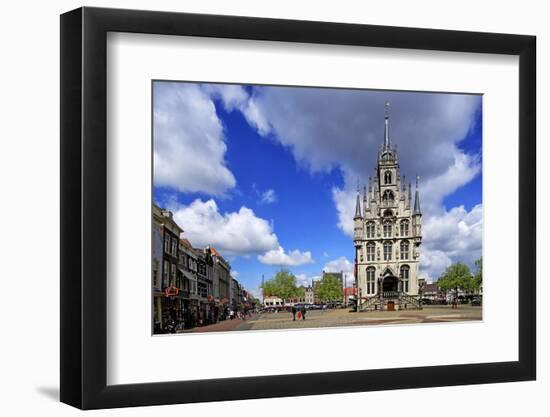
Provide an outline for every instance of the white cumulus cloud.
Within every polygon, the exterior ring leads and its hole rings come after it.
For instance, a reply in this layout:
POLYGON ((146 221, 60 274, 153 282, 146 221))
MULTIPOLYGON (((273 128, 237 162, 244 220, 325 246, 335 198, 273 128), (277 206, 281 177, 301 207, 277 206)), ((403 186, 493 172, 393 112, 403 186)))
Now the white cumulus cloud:
POLYGON ((254 211, 244 206, 235 212, 220 213, 216 203, 213 199, 205 200, 197 199, 189 205, 174 205, 169 208, 173 211, 175 221, 183 228, 185 236, 191 241, 194 246, 201 247, 211 245, 227 256, 238 255, 248 256, 254 254, 262 253, 279 247, 278 239, 269 222, 255 215, 254 211))
POLYGON ((264 254, 258 256, 258 260, 263 263, 268 265, 285 266, 295 266, 307 264, 310 264, 314 262, 312 255, 310 251, 301 252, 300 250, 294 250, 287 252, 285 250, 281 245, 276 249, 270 250, 264 254))
POLYGON ((423 231, 423 241, 421 249, 420 268, 420 273, 426 276, 431 281, 437 280, 446 267, 455 262, 462 262, 471 265, 481 257, 483 228, 483 214, 482 205, 478 204, 468 211, 462 206, 455 207, 450 210, 424 218, 423 231))
POLYGON ((300 273, 295 275, 296 277, 298 287, 299 286, 304 286, 304 287, 312 285, 312 281, 317 281, 321 279, 321 276, 317 275, 311 276, 304 273, 300 273))
POLYGON ((208 94, 197 84, 156 82, 154 86, 154 185, 169 187, 181 192, 200 192, 212 195, 220 196, 225 194, 237 184, 235 178, 227 166, 225 160, 226 147, 223 126, 217 115, 214 103, 208 94))
POLYGON ((342 256, 338 258, 327 263, 326 263, 323 269, 326 272, 343 272, 347 274, 353 273, 354 267, 353 263, 349 261, 346 257, 342 256))
MULTIPOLYGON (((221 213, 214 199, 205 200, 197 199, 188 205, 182 205, 172 200, 168 204, 168 208, 173 212, 174 220, 184 229, 184 235, 196 247, 213 246, 225 256, 242 256, 246 257, 257 255, 260 262, 270 265, 287 266, 295 266, 309 264, 314 262, 311 252, 296 250, 286 252, 280 244, 270 222, 256 215, 252 209, 243 206, 236 212, 221 213)), ((233 272, 234 277, 239 276, 238 272, 233 272)))
POLYGON ((356 190, 350 189, 342 189, 338 187, 332 187, 332 196, 338 215, 338 221, 337 225, 344 233, 350 237, 353 237, 354 227, 353 217, 355 213, 356 195, 356 190))

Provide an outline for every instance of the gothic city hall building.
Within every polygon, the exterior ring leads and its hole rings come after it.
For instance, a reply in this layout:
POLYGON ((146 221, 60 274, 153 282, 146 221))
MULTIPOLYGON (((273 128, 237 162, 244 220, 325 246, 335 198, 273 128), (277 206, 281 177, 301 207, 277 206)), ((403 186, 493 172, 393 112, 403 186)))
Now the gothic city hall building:
POLYGON ((392 147, 389 131, 388 103, 386 105, 384 141, 378 152, 377 164, 374 170, 374 176, 369 178, 368 190, 364 185, 362 201, 358 188, 354 221, 354 243, 356 254, 356 281, 359 302, 356 309, 363 311, 378 310, 390 310, 420 308, 421 304, 418 299, 418 272, 420 248, 422 238, 421 223, 421 213, 417 177, 413 205, 411 187, 401 175, 396 145, 392 147))

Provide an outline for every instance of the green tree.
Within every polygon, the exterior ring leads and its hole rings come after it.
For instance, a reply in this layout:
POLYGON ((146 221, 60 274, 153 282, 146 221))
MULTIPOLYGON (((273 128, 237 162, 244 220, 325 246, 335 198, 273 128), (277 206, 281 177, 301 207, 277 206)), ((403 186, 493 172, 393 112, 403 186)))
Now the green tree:
POLYGON ((281 270, 271 279, 264 282, 262 286, 264 296, 277 296, 284 300, 291 298, 300 297, 304 295, 304 291, 303 287, 297 287, 297 281, 295 276, 291 273, 289 271, 281 270))
POLYGON ((264 282, 261 287, 263 291, 263 296, 266 297, 273 296, 277 295, 277 288, 275 283, 273 279, 264 282))
POLYGON ((335 275, 325 274, 322 279, 318 282, 316 290, 316 294, 318 298, 324 302, 337 301, 342 299, 342 288, 340 282, 335 275))
POLYGON ((475 289, 478 290, 481 288, 482 284, 482 266, 483 262, 482 261, 482 257, 474 262, 477 269, 475 276, 474 274, 475 289))
POLYGON ((261 304, 259 299, 255 297, 251 297, 249 298, 249 302, 252 306, 256 306, 261 304))
POLYGON ((456 295, 458 295, 458 290, 471 291, 475 289, 475 282, 469 268, 466 264, 458 262, 449 266, 443 275, 438 279, 438 287, 445 292, 452 290, 454 290, 456 295))

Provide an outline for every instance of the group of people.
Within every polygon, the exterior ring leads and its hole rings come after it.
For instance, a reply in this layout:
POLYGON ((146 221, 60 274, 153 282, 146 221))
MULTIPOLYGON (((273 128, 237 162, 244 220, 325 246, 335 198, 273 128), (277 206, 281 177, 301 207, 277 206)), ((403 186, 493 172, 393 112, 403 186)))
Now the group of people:
POLYGON ((236 311, 231 309, 229 312, 229 318, 230 320, 234 320, 236 318, 241 320, 245 320, 251 316, 250 311, 247 309, 244 310, 246 311, 236 311))
POLYGON ((292 306, 292 310, 293 321, 296 321, 296 316, 298 316, 298 320, 305 320, 306 314, 307 309, 306 311, 305 305, 300 308, 295 307, 297 306, 292 306))

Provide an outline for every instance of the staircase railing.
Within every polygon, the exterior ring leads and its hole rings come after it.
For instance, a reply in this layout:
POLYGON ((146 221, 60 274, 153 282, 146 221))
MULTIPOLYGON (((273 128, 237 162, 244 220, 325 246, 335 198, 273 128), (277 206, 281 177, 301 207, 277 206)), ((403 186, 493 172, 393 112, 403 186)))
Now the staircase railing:
POLYGON ((380 309, 385 302, 385 300, 392 299, 397 299, 400 305, 410 305, 414 308, 418 309, 422 309, 422 306, 420 300, 403 292, 387 291, 382 293, 382 299, 377 295, 373 296, 366 301, 360 300, 359 305, 359 311, 372 310, 376 309, 380 309))
POLYGON ((422 307, 420 300, 414 297, 404 293, 402 293, 401 298, 402 302, 404 301, 407 303, 409 303, 415 306, 416 308, 421 309, 422 307))
POLYGON ((380 299, 377 297, 372 297, 365 301, 360 303, 360 311, 368 310, 369 309, 373 309, 375 306, 380 304, 380 299))

